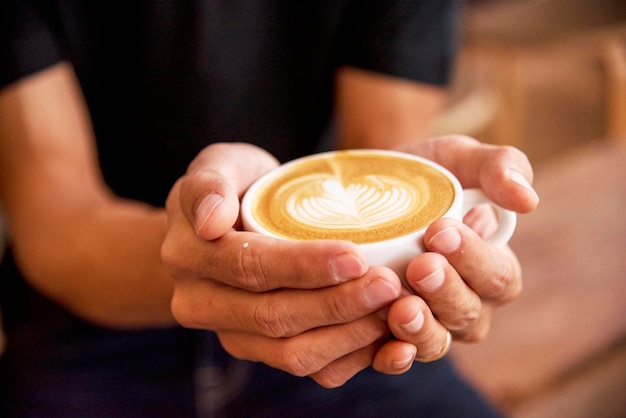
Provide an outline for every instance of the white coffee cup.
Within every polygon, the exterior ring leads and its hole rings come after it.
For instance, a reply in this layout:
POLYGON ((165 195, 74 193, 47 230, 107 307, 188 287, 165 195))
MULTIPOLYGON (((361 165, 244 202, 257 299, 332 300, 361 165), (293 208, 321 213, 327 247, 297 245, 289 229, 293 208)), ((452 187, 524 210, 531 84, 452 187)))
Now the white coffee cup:
POLYGON ((478 189, 463 189, 453 174, 435 162, 411 154, 385 150, 346 150, 316 154, 294 160, 280 166, 258 179, 249 189, 242 200, 241 213, 244 229, 283 239, 345 239, 353 241, 363 248, 371 266, 380 265, 390 267, 402 278, 411 259, 424 251, 423 236, 426 229, 434 220, 445 217, 461 220, 472 208, 485 203, 492 205, 498 217, 498 229, 486 240, 496 246, 504 246, 512 236, 516 225, 516 213, 495 205, 478 189))

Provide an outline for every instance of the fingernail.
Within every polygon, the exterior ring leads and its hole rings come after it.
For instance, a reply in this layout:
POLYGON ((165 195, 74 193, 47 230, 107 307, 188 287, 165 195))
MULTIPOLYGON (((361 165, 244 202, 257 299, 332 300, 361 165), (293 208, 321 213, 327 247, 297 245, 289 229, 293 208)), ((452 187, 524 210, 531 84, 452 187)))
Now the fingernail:
POLYGON ((418 332, 422 327, 424 323, 424 315, 423 313, 420 309, 416 314, 414 318, 409 322, 404 324, 400 324, 401 327, 406 331, 413 334, 418 332))
POLYGON ((368 307, 378 307, 394 300, 399 297, 399 290, 393 287, 388 283, 380 279, 375 279, 366 285, 363 295, 363 299, 368 307))
POLYGON ((403 359, 399 360, 396 360, 392 361, 392 367, 393 367, 398 370, 401 370, 405 368, 411 364, 414 360, 414 354, 412 354, 407 357, 403 359))
POLYGON ((523 174, 517 170, 509 169, 507 172, 507 177, 512 181, 520 185, 526 189, 531 192, 537 202, 539 201, 539 197, 535 190, 523 174))
POLYGON ((459 233, 455 227, 448 227, 438 232, 432 237, 428 243, 429 247, 436 251, 444 254, 451 253, 455 251, 460 247, 461 243, 461 237, 459 233))
POLYGON ((443 267, 440 267, 424 278, 420 280, 415 283, 419 288, 428 292, 433 292, 440 288, 444 281, 445 277, 443 267))
POLYGON ((211 215, 217 207, 225 198, 219 194, 215 193, 211 193, 205 197, 198 206, 196 210, 195 219, 196 232, 199 232, 202 228, 208 221, 211 215))
POLYGON ((359 277, 361 277, 366 272, 365 266, 361 259, 352 253, 343 253, 333 258, 330 262, 332 273, 336 280, 340 282, 359 277))

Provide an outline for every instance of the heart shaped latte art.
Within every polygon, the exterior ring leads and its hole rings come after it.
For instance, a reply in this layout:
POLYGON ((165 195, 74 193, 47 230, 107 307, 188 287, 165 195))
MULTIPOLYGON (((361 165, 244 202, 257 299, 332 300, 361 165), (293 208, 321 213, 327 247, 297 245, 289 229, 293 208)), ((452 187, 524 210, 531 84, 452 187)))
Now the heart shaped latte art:
POLYGON ((337 229, 358 229, 369 228, 388 223, 411 212, 419 211, 428 199, 428 189, 421 190, 395 177, 378 175, 358 177, 345 183, 330 175, 309 176, 293 181, 283 190, 288 192, 285 209, 291 218, 300 223, 318 228, 337 229))

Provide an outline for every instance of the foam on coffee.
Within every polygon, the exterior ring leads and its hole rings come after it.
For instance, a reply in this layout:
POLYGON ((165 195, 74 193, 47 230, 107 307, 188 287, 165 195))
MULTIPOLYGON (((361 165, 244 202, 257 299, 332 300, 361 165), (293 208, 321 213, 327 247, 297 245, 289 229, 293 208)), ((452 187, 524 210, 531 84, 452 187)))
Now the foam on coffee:
POLYGON ((454 199, 454 187, 447 177, 435 169, 418 161, 388 154, 374 154, 356 151, 338 152, 330 157, 309 159, 291 166, 267 184, 256 197, 253 209, 257 221, 267 230, 277 235, 292 239, 346 239, 360 244, 387 240, 402 236, 422 228, 446 213, 454 199))

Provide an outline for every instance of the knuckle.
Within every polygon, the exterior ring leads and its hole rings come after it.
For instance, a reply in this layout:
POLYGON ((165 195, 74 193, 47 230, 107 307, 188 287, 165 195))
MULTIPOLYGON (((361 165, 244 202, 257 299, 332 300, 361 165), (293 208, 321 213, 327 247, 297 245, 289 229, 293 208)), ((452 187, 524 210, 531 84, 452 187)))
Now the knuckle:
POLYGON ((490 328, 489 324, 486 322, 478 326, 475 327, 468 332, 463 335, 463 340, 468 343, 477 343, 483 341, 487 337, 490 328))
POLYGON ((203 184, 209 180, 214 181, 219 180, 221 177, 215 172, 204 166, 201 166, 199 161, 195 161, 190 164, 187 172, 180 180, 181 194, 185 194, 196 189, 198 184, 203 184))
POLYGON ((177 247, 173 244, 171 239, 166 236, 160 249, 160 258, 163 265, 166 270, 171 276, 175 278, 179 277, 182 273, 183 265, 180 261, 181 259, 177 250, 177 247))
POLYGON ((159 257, 162 265, 171 277, 175 279, 198 275, 197 267, 194 256, 196 252, 193 243, 179 237, 174 233, 167 232, 159 250, 159 257))
POLYGON ((349 346, 359 348, 364 347, 373 342, 377 339, 383 336, 386 331, 386 326, 381 322, 376 319, 365 324, 361 323, 352 323, 345 327, 343 337, 349 346))
POLYGON ((327 367, 311 376, 315 382, 324 388, 328 389, 332 389, 337 388, 343 386, 347 382, 348 378, 341 376, 334 370, 327 367))
POLYGON ((348 299, 344 297, 331 297, 328 301, 329 306, 327 311, 330 313, 331 319, 339 323, 346 323, 352 319, 351 310, 351 304, 348 303, 348 299))
POLYGON ((184 176, 175 181, 175 182, 166 198, 165 205, 166 210, 168 213, 180 207, 180 190, 184 181, 184 176))
POLYGON ((196 311, 189 303, 188 299, 180 295, 181 292, 175 291, 170 302, 170 309, 173 316, 177 323, 178 323, 184 327, 191 328, 195 328, 200 325, 197 316, 196 311))
POLYGON ((309 375, 316 371, 315 363, 307 351, 296 345, 288 343, 286 343, 280 351, 279 356, 280 368, 285 371, 295 376, 304 377, 309 375))
POLYGON ((235 281, 241 285, 244 289, 256 292, 269 290, 269 284, 268 275, 264 267, 263 256, 255 250, 251 248, 244 249, 243 246, 238 257, 234 257, 231 266, 231 272, 235 281))
POLYGON ((499 147, 495 148, 496 156, 497 157, 507 161, 512 160, 516 160, 522 158, 526 158, 525 154, 522 151, 515 147, 510 145, 504 145, 499 147))
POLYGON ((508 163, 512 161, 518 161, 522 158, 526 158, 524 153, 512 146, 508 145, 501 145, 499 146, 491 146, 487 149, 481 162, 484 167, 489 168, 489 172, 497 171, 504 163, 508 163))
POLYGON ((279 308, 274 300, 265 297, 265 300, 256 306, 253 316, 256 327, 262 335, 272 338, 284 338, 294 335, 294 331, 287 325, 292 323, 290 316, 285 310, 279 308))
MULTIPOLYGON (((208 173, 204 171, 197 171, 190 171, 178 180, 177 185, 179 188, 179 194, 178 203, 181 208, 187 207, 188 203, 191 209, 195 212, 201 200, 203 194, 199 193, 200 189, 200 185, 204 185, 208 183, 212 180, 208 173)), ((176 204, 176 201, 171 203, 176 204)))
POLYGON ((520 281, 514 279, 513 270, 503 265, 493 273, 485 288, 483 296, 484 297, 490 300, 496 300, 503 303, 513 299, 515 297, 521 292, 521 288, 520 281))
POLYGON ((223 332, 219 332, 218 334, 221 346, 229 355, 237 359, 241 360, 245 360, 256 361, 257 359, 249 354, 241 344, 239 344, 223 332))
POLYGON ((417 350, 416 359, 424 361, 428 361, 436 357, 440 354, 442 348, 441 344, 438 339, 433 336, 427 340, 427 342, 417 345, 417 350))
POLYGON ((500 303, 507 303, 512 301, 516 299, 521 295, 523 287, 521 280, 511 279, 510 283, 504 296, 500 298, 500 303))
POLYGON ((459 310, 451 321, 447 321, 445 325, 449 330, 454 331, 460 331, 464 330, 469 329, 480 319, 481 312, 480 307, 474 306, 468 307, 465 309, 459 310))

